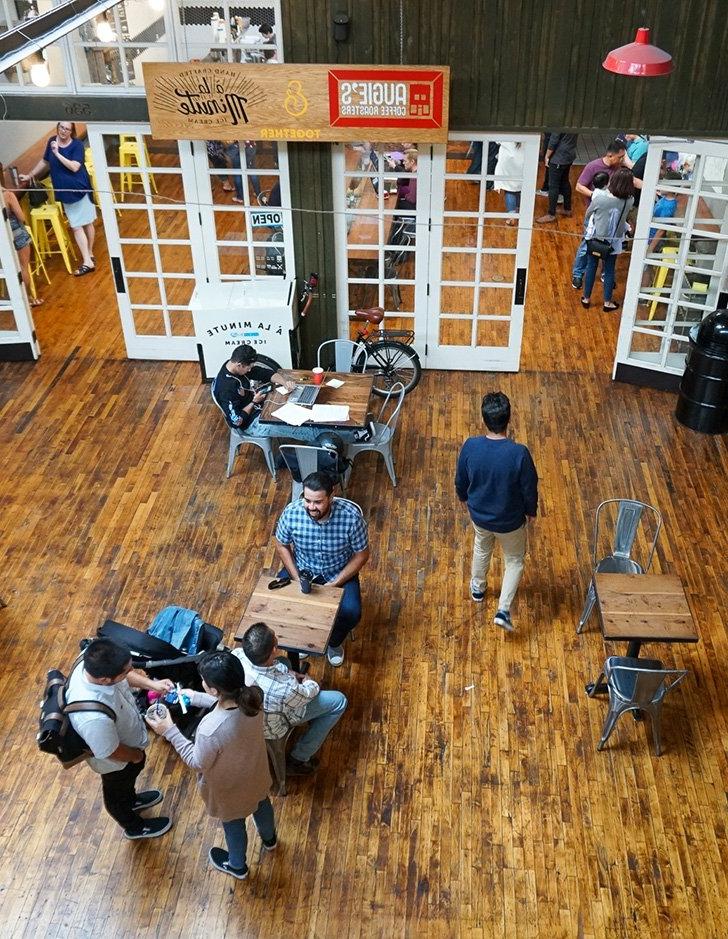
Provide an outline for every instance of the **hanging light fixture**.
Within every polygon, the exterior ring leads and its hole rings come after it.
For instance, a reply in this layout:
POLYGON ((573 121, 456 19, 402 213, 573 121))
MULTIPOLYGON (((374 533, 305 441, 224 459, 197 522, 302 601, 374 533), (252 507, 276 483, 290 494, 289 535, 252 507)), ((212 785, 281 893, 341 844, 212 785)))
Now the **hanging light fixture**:
POLYGON ((163 11, 165 6, 165 0, 149 0, 149 5, 151 9, 157 12, 163 11))
POLYGON ((103 17, 96 21, 96 33, 98 41, 102 43, 110 43, 115 41, 116 37, 115 33, 111 25, 105 17, 103 17))
POLYGON ((622 75, 637 77, 647 77, 664 76, 670 74, 673 69, 672 59, 671 55, 650 43, 650 29, 645 27, 637 28, 636 36, 634 42, 615 49, 608 53, 602 65, 605 70, 622 75))
POLYGON ((46 62, 42 61, 33 64, 30 69, 30 77, 31 81, 36 87, 43 88, 48 87, 51 80, 50 73, 46 62))

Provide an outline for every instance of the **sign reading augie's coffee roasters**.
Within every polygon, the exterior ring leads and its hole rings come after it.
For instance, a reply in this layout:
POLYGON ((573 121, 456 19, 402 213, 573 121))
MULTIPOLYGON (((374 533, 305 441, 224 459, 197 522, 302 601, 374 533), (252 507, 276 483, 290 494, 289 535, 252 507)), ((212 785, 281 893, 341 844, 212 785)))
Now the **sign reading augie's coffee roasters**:
POLYGON ((144 63, 143 68, 152 134, 156 138, 186 139, 316 141, 351 141, 376 131, 378 135, 403 135, 416 142, 443 142, 447 140, 449 68, 422 67, 249 64, 190 62, 186 63, 144 63))

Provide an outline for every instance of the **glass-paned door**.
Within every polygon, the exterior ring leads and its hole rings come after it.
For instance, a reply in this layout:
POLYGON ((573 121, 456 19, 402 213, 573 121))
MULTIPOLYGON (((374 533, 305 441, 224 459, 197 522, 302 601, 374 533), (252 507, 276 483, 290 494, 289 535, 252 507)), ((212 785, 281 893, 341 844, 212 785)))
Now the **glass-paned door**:
MULTIPOLYGON (((18 256, 14 246, 12 233, 9 222, 0 216, 0 345, 27 346, 33 358, 37 359, 40 353, 26 291, 21 282, 18 256)), ((0 189, 0 211, 4 213, 5 205, 0 189)), ((4 356, 0 348, 0 359, 4 356)))
POLYGON ((430 146, 420 148, 413 142, 362 142, 333 145, 335 227, 339 336, 355 336, 355 329, 348 320, 354 310, 382 307, 386 313, 382 328, 414 331, 414 347, 423 356, 425 348, 427 271, 431 152, 430 146))
POLYGON ((211 280, 237 280, 271 276, 294 276, 293 246, 287 154, 286 145, 270 141, 241 141, 230 142, 193 142, 199 208, 201 215, 207 275, 211 280))
POLYGON ((653 138, 649 145, 618 342, 615 370, 622 364, 678 375, 684 371, 690 329, 716 307, 722 279, 725 275, 728 244, 728 144, 711 141, 694 141, 653 138))
POLYGON ((114 125, 93 125, 88 129, 99 188, 99 196, 115 283, 127 353, 132 358, 195 360, 197 355, 190 303, 197 276, 205 277, 205 265, 192 148, 190 141, 152 140, 148 125, 129 126, 123 135, 114 125))
POLYGON ((538 157, 539 138, 535 135, 503 135, 474 139, 467 134, 451 133, 447 144, 433 147, 432 196, 426 350, 425 365, 433 368, 517 371, 519 364, 538 157))

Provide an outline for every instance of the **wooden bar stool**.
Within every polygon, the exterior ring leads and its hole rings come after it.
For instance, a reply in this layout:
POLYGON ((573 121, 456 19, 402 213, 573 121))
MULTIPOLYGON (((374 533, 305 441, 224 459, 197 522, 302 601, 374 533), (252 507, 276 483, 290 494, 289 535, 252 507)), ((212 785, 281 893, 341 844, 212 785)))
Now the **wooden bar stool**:
POLYGON ((31 209, 31 236, 41 255, 45 257, 58 253, 62 255, 68 272, 73 273, 76 256, 75 250, 69 236, 65 225, 60 203, 47 203, 42 206, 31 209), (51 248, 49 237, 48 224, 55 237, 58 246, 55 250, 51 248))
POLYGON ((29 275, 31 291, 31 298, 37 299, 37 293, 35 285, 35 275, 41 272, 49 286, 51 281, 47 271, 43 256, 39 250, 31 228, 26 225, 25 228, 31 238, 32 250, 31 262, 29 265, 29 275))
MULTIPOLYGON (((119 164, 122 169, 120 180, 120 201, 124 201, 124 196, 126 191, 132 192, 134 183, 132 179, 133 175, 139 175, 141 182, 142 172, 131 170, 131 166, 142 167, 140 151, 138 142, 128 140, 121 143, 119 149, 119 164)), ((154 193, 158 192, 153 173, 149 172, 150 185, 154 193)), ((146 166, 150 166, 145 145, 146 166)))

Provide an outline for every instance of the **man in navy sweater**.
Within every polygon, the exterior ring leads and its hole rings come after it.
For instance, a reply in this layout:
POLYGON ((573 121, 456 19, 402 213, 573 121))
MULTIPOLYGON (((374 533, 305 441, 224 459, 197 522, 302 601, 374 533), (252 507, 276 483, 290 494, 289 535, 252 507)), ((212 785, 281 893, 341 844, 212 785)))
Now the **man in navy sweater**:
POLYGON ((508 631, 514 629, 509 611, 523 572, 526 547, 526 531, 528 520, 536 517, 538 476, 528 448, 511 440, 506 435, 511 413, 509 398, 500 391, 484 395, 481 410, 486 429, 485 435, 469 438, 464 444, 458 457, 455 486, 459 500, 467 504, 475 532, 470 585, 472 599, 477 602, 484 601, 487 575, 495 542, 499 541, 503 550, 505 567, 498 608, 494 618, 495 624, 508 631))

